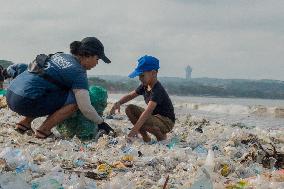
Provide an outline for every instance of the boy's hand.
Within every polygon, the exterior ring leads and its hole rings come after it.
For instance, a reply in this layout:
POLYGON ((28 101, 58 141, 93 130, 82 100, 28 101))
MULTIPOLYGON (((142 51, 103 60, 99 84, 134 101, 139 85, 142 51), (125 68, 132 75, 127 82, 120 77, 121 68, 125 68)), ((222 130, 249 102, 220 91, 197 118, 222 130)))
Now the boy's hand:
POLYGON ((115 113, 115 112, 117 109, 120 114, 120 104, 121 103, 117 102, 115 103, 114 104, 110 111, 110 115, 116 114, 115 113))
POLYGON ((137 137, 139 132, 137 132, 139 131, 135 129, 135 128, 133 128, 128 135, 128 137, 137 137))
POLYGON ((126 141, 129 143, 133 143, 135 141, 135 137, 130 137, 126 136, 126 141))

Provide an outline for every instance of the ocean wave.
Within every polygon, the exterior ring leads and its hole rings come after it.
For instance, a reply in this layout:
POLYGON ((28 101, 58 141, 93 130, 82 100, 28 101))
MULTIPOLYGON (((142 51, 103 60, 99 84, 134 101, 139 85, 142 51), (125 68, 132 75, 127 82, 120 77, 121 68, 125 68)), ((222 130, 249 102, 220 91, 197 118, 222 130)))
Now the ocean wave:
POLYGON ((251 114, 261 116, 271 116, 280 118, 284 118, 284 108, 282 107, 268 107, 261 105, 255 105, 251 106, 232 104, 227 104, 201 103, 178 103, 174 105, 177 107, 189 109, 215 113, 237 115, 249 115, 251 114))

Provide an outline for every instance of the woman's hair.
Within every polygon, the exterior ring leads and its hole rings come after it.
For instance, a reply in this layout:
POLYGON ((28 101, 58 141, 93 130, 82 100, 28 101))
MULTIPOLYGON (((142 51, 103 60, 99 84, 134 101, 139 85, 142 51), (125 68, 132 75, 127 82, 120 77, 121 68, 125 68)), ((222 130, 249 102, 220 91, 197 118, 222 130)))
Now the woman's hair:
POLYGON ((70 45, 70 53, 74 55, 88 57, 92 56, 97 55, 97 54, 87 49, 82 47, 82 42, 78 41, 73 41, 70 45))

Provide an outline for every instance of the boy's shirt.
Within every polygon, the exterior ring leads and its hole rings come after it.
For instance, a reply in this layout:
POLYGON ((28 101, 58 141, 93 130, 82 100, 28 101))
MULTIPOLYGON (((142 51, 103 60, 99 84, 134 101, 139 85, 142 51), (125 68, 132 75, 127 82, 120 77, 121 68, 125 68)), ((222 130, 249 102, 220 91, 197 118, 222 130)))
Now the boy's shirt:
POLYGON ((156 83, 151 90, 152 91, 148 91, 142 83, 135 91, 138 95, 143 95, 146 103, 147 104, 150 102, 148 101, 153 101, 157 103, 157 105, 152 114, 154 115, 159 114, 166 117, 170 118, 173 122, 175 122, 175 118, 174 109, 171 101, 168 94, 167 93, 164 88, 158 80, 156 83))

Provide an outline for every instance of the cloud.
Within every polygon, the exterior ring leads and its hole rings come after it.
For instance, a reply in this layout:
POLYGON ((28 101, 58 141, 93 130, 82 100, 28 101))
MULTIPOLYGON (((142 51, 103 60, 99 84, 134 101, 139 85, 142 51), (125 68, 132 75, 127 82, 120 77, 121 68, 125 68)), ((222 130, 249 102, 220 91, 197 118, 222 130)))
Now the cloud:
POLYGON ((283 11, 284 7, 284 2, 273 0, 269 1, 255 0, 238 0, 234 1, 220 0, 147 0, 142 1, 122 0, 86 0, 82 1, 76 0, 52 0, 44 2, 35 0, 24 1, 17 0, 1 2, 0 19, 0 59, 5 59, 17 62, 29 62, 36 54, 45 52, 50 53, 58 51, 69 51, 68 47, 72 41, 81 39, 86 36, 97 36, 104 44, 108 55, 114 63, 107 65, 102 63, 90 72, 92 75, 99 74, 108 74, 127 75, 135 67, 136 59, 145 54, 150 54, 159 57, 161 61, 161 69, 159 74, 166 76, 185 76, 184 68, 188 65, 193 66, 193 77, 247 78, 268 78, 284 80, 283 71, 284 27, 283 23, 284 19, 283 11))

